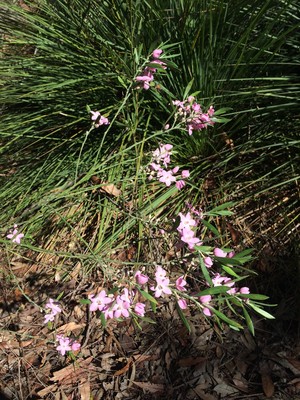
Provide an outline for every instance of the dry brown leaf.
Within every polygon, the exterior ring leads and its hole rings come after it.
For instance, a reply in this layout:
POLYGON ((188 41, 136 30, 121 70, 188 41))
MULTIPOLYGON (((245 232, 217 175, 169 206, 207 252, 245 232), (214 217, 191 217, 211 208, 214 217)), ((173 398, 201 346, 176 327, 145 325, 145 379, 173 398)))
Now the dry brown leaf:
POLYGON ((193 389, 193 393, 194 392, 199 396, 201 400, 218 400, 213 395, 206 393, 200 388, 197 385, 197 387, 193 389))
POLYGON ((100 192, 104 192, 115 197, 119 197, 121 194, 121 190, 120 190, 113 184, 109 184, 109 183, 102 186, 101 185, 100 192))
POLYGON ((263 373, 261 374, 262 386, 265 395, 267 398, 271 398, 274 394, 275 390, 274 384, 273 382, 270 374, 263 373))
POLYGON ((85 378, 89 370, 88 368, 90 365, 93 358, 94 357, 90 357, 85 360, 81 360, 78 363, 69 365, 66 367, 53 373, 53 377, 49 380, 56 382, 62 382, 65 384, 74 384, 78 383, 78 380, 82 382, 86 380, 85 378))
POLYGON ((157 384, 148 382, 141 382, 133 381, 134 384, 143 389, 150 392, 151 393, 160 393, 164 391, 165 389, 165 385, 161 384, 157 384))
POLYGON ((78 324, 74 322, 70 322, 62 326, 57 329, 57 333, 60 334, 74 331, 74 330, 83 328, 84 326, 85 328, 85 324, 78 324))
POLYGON ((262 385, 263 390, 266 397, 268 398, 272 397, 275 391, 274 383, 273 382, 271 377, 269 364, 265 361, 260 363, 260 370, 262 385))
POLYGON ((91 178, 92 183, 97 185, 104 184, 99 188, 100 192, 106 193, 115 197, 119 197, 121 194, 121 190, 120 190, 113 184, 108 183, 106 182, 102 182, 100 178, 94 175, 91 178))
POLYGON ((183 359, 182 359, 178 361, 178 365, 181 367, 187 367, 204 364, 207 360, 205 357, 188 357, 183 359))
POLYGON ((37 393, 38 396, 42 397, 42 398, 46 396, 50 393, 52 393, 52 394, 56 391, 57 387, 57 386, 58 385, 55 384, 51 385, 43 389, 38 392, 37 393))
POLYGON ((125 374, 129 369, 132 363, 132 362, 131 358, 123 368, 119 370, 114 373, 114 376, 119 376, 125 374))
POLYGON ((292 358, 286 358, 287 361, 295 368, 299 371, 300 371, 300 361, 292 358))
POLYGON ((90 386, 90 382, 88 381, 84 383, 79 385, 79 391, 81 398, 81 400, 90 400, 91 396, 90 386))

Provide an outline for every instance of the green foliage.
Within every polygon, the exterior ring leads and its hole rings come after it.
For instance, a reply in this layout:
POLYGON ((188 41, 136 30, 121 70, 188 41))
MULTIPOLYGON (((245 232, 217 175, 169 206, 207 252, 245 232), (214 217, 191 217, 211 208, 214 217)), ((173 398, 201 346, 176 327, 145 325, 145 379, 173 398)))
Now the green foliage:
MULTIPOLYGON (((152 222, 159 217, 173 218, 181 209, 186 199, 198 204, 203 202, 204 177, 209 173, 214 177, 220 190, 218 204, 237 197, 245 202, 273 191, 292 190, 299 179, 299 118, 295 116, 299 103, 299 80, 296 74, 299 49, 299 6, 295 0, 238 1, 207 0, 200 2, 196 0, 99 1, 95 0, 41 0, 35 5, 30 2, 31 12, 3 1, 0 13, 0 29, 2 33, 1 84, 3 101, 0 126, 1 208, 0 223, 6 231, 16 220, 33 239, 36 248, 59 227, 76 242, 76 253, 65 252, 66 256, 87 260, 85 264, 104 265, 114 246, 126 245, 135 235, 141 255, 141 244, 152 222), (177 146, 177 165, 191 168, 192 175, 185 193, 150 185, 140 168, 149 161, 149 151, 161 141, 167 141, 177 146), (206 108, 213 103, 217 111, 226 110, 227 114, 223 124, 189 137, 183 129, 170 130, 167 139, 163 127, 174 118, 174 110, 170 102, 193 93, 206 108), (164 60, 168 65, 167 71, 158 71, 154 86, 148 91, 136 90, 134 78, 149 60, 151 52, 158 47, 164 50, 164 60), (86 111, 98 109, 112 121, 108 127, 90 131, 90 114, 86 111), (122 195, 114 199, 106 195, 101 188, 106 182, 122 188, 122 195), (221 135, 225 132, 235 145, 234 150, 227 147, 221 135), (92 186, 91 179, 95 175, 102 182, 92 186), (83 249, 87 249, 88 255, 82 256, 83 249)), ((295 197, 291 196, 287 213, 287 226, 295 220, 295 197)), ((227 210, 210 205, 208 215, 229 215, 227 210)), ((205 220, 205 228, 221 235, 210 220, 205 220)), ((46 251, 57 253, 54 245, 46 251)), ((245 261, 235 258, 237 266, 245 261)))

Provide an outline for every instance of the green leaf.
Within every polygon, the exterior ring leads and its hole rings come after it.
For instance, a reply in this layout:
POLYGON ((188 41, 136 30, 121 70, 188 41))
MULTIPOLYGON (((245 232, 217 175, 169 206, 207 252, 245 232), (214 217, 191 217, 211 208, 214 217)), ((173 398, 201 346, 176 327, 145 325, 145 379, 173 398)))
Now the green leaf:
POLYGON ((158 304, 157 300, 151 295, 147 292, 139 288, 138 289, 138 290, 144 298, 148 300, 152 303, 154 304, 158 304))
POLYGON ((225 315, 219 311, 211 307, 208 307, 216 316, 225 322, 229 325, 233 327, 234 327, 239 330, 243 329, 243 326, 241 325, 237 322, 229 318, 225 315))
POLYGON ((251 318, 249 314, 245 308, 246 307, 243 307, 243 311, 244 315, 247 325, 248 328, 252 335, 254 336, 255 332, 254 331, 254 326, 251 318))
POLYGON ((190 82, 188 84, 184 92, 183 99, 183 100, 187 100, 185 99, 187 98, 192 86, 194 82, 194 78, 192 78, 190 82))
POLYGON ((239 294, 239 297, 252 299, 253 300, 265 300, 269 299, 269 297, 265 295, 258 294, 254 294, 250 293, 251 294, 239 294))
POLYGON ((269 313, 262 309, 256 305, 252 304, 254 303, 249 302, 248 305, 257 313, 268 319, 275 319, 275 317, 269 313))
POLYGON ((204 277, 207 283, 211 285, 212 285, 212 281, 209 273, 205 264, 204 263, 203 259, 201 256, 199 257, 200 265, 201 269, 204 277))
POLYGON ((91 304, 91 300, 87 299, 81 299, 80 298, 79 303, 83 305, 91 304))
POLYGON ((191 329, 189 324, 185 316, 182 311, 182 310, 179 306, 177 302, 176 305, 177 311, 182 321, 189 332, 191 332, 191 329))
POLYGON ((197 296, 211 295, 225 293, 229 290, 230 290, 230 287, 224 286, 217 286, 215 287, 207 288, 200 292, 195 295, 195 296, 199 297, 197 296))
POLYGON ((203 219, 202 221, 201 219, 201 223, 206 227, 218 237, 220 237, 221 236, 218 230, 209 222, 203 219))
POLYGON ((195 245, 195 249, 198 251, 202 252, 203 253, 210 253, 213 249, 213 247, 209 246, 201 246, 195 245))

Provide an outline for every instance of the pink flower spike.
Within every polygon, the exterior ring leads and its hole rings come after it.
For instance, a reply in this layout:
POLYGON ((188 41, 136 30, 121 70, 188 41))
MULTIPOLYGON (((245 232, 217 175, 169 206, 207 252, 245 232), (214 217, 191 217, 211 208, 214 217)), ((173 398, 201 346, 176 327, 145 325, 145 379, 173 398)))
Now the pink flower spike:
POLYGON ((179 277, 176 281, 176 286, 177 290, 181 291, 185 291, 187 290, 183 287, 188 283, 184 280, 183 276, 179 277))
POLYGON ((152 54, 152 57, 156 59, 160 58, 161 55, 163 51, 160 49, 155 49, 152 54))
POLYGON ((247 287, 243 287, 241 288, 240 289, 240 293, 243 294, 250 294, 250 289, 247 287))
POLYGON ((179 300, 178 298, 178 306, 182 309, 186 309, 187 307, 187 303, 185 299, 180 298, 179 300))
POLYGON ((143 317, 144 317, 145 313, 145 304, 143 303, 136 303, 135 308, 134 306, 134 310, 138 316, 143 317))
POLYGON ((141 273, 141 271, 137 271, 135 275, 134 276, 136 280, 136 282, 140 284, 140 285, 144 285, 148 282, 149 278, 148 276, 141 273))
POLYGON ((215 248, 214 251, 214 255, 217 257, 226 257, 227 255, 227 253, 223 251, 223 250, 219 248, 215 248))

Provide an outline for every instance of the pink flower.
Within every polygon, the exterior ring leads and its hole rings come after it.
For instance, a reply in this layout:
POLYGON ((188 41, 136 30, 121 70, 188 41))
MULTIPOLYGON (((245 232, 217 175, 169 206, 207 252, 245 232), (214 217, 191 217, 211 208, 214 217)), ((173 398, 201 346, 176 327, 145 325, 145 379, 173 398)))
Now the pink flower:
POLYGON ((179 300, 178 298, 178 303, 177 301, 179 307, 182 309, 186 309, 187 307, 187 303, 185 299, 180 298, 179 300))
POLYGON ((183 287, 188 283, 184 280, 183 276, 179 277, 176 281, 176 286, 177 290, 181 291, 185 291, 187 290, 183 287))
POLYGON ((179 180, 178 182, 177 180, 175 184, 178 190, 181 190, 186 184, 183 180, 179 180))
POLYGON ((55 316, 62 311, 58 304, 54 302, 54 300, 50 298, 48 302, 45 306, 46 308, 50 309, 50 313, 46 314, 44 317, 44 322, 45 324, 49 322, 50 321, 54 321, 55 316))
POLYGON ((212 299, 211 295, 204 295, 199 297, 201 303, 208 304, 211 300, 212 299))
POLYGON ((129 292, 130 291, 126 288, 123 289, 123 293, 124 294, 120 295, 121 300, 128 302, 130 305, 132 302, 133 297, 134 299, 135 293, 133 291, 129 292))
POLYGON ((104 289, 101 292, 96 295, 96 296, 92 294, 87 297, 91 300, 90 309, 90 311, 95 311, 100 310, 98 311, 103 311, 107 305, 112 303, 112 299, 109 297, 107 295, 104 289))
POLYGON ((229 258, 231 258, 235 256, 235 252, 233 251, 232 251, 228 253, 227 256, 229 258))
POLYGON ((214 251, 214 255, 218 257, 226 257, 227 255, 227 253, 223 251, 223 250, 219 248, 215 248, 214 251))
POLYGON ((56 315, 57 314, 61 312, 62 310, 57 303, 56 304, 52 298, 49 298, 49 300, 47 304, 46 303, 45 307, 51 309, 52 314, 56 315))
POLYGON ((172 293, 169 287, 169 282, 170 282, 169 278, 166 278, 162 280, 160 279, 157 284, 156 287, 153 286, 149 288, 156 293, 153 295, 156 297, 163 297, 163 294, 172 294, 172 293))
POLYGON ((75 341, 74 341, 72 342, 71 343, 71 350, 73 351, 77 351, 81 348, 81 344, 79 342, 75 341))
POLYGON ((140 284, 141 285, 143 285, 147 283, 149 279, 149 277, 148 276, 141 273, 141 271, 137 271, 134 276, 136 280, 136 282, 140 284))
POLYGON ((173 175, 172 171, 167 171, 162 169, 158 174, 159 180, 160 182, 165 183, 165 184, 168 188, 171 184, 171 183, 176 181, 176 179, 173 175))
POLYGON ((61 354, 63 356, 65 355, 67 351, 71 351, 72 349, 70 345, 70 339, 67 337, 62 336, 64 335, 57 335, 56 339, 59 341, 59 345, 56 348, 61 354))
POLYGON ((181 240, 187 244, 190 250, 193 250, 195 245, 199 244, 199 246, 201 242, 200 242, 199 238, 195 237, 195 232, 188 228, 184 228, 181 233, 181 240))
POLYGON ((14 229, 12 233, 7 235, 6 237, 9 239, 11 239, 13 243, 21 244, 21 240, 24 236, 24 234, 22 233, 18 233, 17 225, 15 223, 14 228, 14 229))
POLYGON ((139 317, 144 317, 145 313, 145 304, 143 303, 136 303, 135 307, 134 308, 135 311, 137 315, 141 316, 139 317))
POLYGON ((99 111, 90 111, 92 115, 91 118, 92 121, 96 121, 101 115, 99 111))
POLYGON ((94 121, 95 121, 94 124, 95 128, 97 128, 102 125, 108 125, 110 123, 109 120, 105 117, 101 115, 99 111, 91 111, 92 117, 91 115, 91 120, 94 121))
POLYGON ((152 54, 152 57, 156 59, 160 58, 161 55, 163 51, 160 49, 155 49, 152 54))
POLYGON ((203 314, 207 316, 211 316, 212 314, 211 310, 209 308, 205 307, 204 307, 202 311, 203 311, 203 314))
POLYGON ((51 321, 52 322, 54 321, 55 315, 51 313, 50 314, 46 314, 44 317, 44 323, 46 324, 51 321))
POLYGON ((212 258, 208 256, 209 257, 205 257, 204 259, 204 263, 207 268, 211 268, 213 264, 213 262, 212 258))
POLYGON ((182 170, 181 175, 183 179, 185 179, 189 177, 190 175, 190 174, 189 170, 182 170))
POLYGON ((241 289, 239 290, 241 294, 250 294, 250 289, 247 287, 241 287, 243 288, 239 288, 241 289))
POLYGON ((119 318, 122 316, 126 318, 130 317, 129 316, 129 312, 128 310, 130 307, 130 302, 126 301, 127 300, 122 300, 121 296, 117 296, 115 305, 114 305, 112 309, 114 313, 115 314, 113 314, 115 318, 119 318))
MULTIPOLYGON (((205 304, 209 304, 209 303, 211 300, 211 295, 203 295, 205 296, 200 296, 200 298, 199 298, 201 303, 205 305, 205 304)), ((202 312, 203 310, 204 315, 209 316, 211 316, 212 315, 211 310, 207 307, 203 307, 202 312)))
POLYGON ((166 277, 166 272, 167 274, 166 270, 164 270, 161 266, 157 266, 156 269, 155 278, 157 283, 159 283, 165 279, 166 277))
POLYGON ((211 117, 214 115, 215 111, 213 107, 214 106, 210 106, 207 113, 209 113, 207 114, 211 117))
POLYGON ((197 225, 196 221, 192 218, 190 213, 189 212, 185 215, 179 212, 180 220, 180 224, 177 229, 180 231, 181 231, 184 229, 192 227, 197 225))

